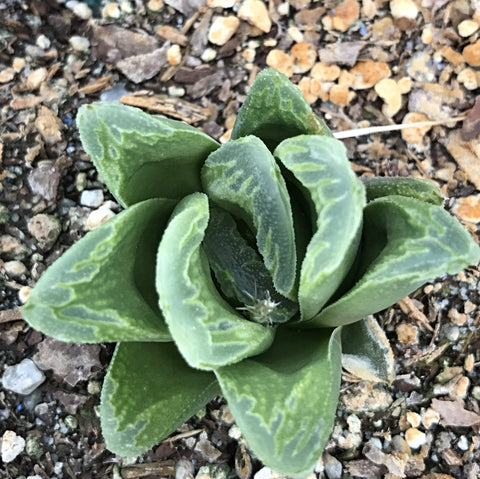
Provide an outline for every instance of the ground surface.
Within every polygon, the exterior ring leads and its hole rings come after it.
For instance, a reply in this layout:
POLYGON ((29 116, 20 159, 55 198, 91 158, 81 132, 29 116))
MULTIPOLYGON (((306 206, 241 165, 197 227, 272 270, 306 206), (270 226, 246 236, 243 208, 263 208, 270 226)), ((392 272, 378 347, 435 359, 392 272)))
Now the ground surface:
MULTIPOLYGON (((10 462, 0 462, 0 478, 35 476, 42 478, 167 477, 176 469, 179 478, 197 475, 201 466, 214 464, 200 471, 210 477, 252 477, 262 466, 247 449, 221 400, 210 404, 205 411, 139 460, 123 461, 105 449, 96 413, 100 386, 113 349, 109 345, 72 347, 47 339, 23 323, 18 309, 45 268, 90 228, 121 209, 114 203, 80 145, 74 119, 79 106, 96 100, 118 100, 195 124, 217 139, 227 140, 236 114, 254 75, 268 64, 288 74, 334 131, 369 126, 428 120, 440 121, 439 126, 358 137, 345 140, 354 169, 362 175, 411 176, 434 179, 441 187, 448 207, 478 239, 480 173, 479 108, 475 97, 480 80, 480 2, 473 0, 362 0, 311 2, 307 0, 269 1, 264 9, 231 0, 212 0, 197 9, 195 0, 124 1, 101 6, 93 12, 74 2, 6 0, 0 4, 0 372, 28 357, 47 366, 45 381, 27 397, 0 387, 0 435, 13 430, 13 441, 27 443, 10 462)), ((438 279, 376 317, 390 339, 396 360, 396 378, 391 386, 362 382, 346 374, 335 430, 316 472, 318 477, 424 477, 429 479, 476 478, 480 476, 479 305, 478 270, 472 267, 458 276, 438 279)), ((265 468, 257 478, 275 476, 265 468)))

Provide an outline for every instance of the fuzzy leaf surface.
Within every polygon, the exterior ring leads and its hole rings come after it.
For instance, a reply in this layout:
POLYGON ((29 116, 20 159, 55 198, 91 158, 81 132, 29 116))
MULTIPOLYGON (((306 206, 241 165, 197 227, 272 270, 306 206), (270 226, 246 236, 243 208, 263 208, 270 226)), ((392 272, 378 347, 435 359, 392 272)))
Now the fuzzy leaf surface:
POLYGON ((480 258, 480 248, 461 224, 441 207, 412 198, 394 195, 379 198, 368 203, 364 211, 363 239, 360 254, 361 259, 356 275, 358 279, 352 289, 326 308, 310 322, 307 326, 335 326, 349 324, 388 307, 414 291, 426 282, 446 273, 454 275, 469 265, 477 264, 480 258))
POLYGON ((279 168, 270 152, 258 138, 250 136, 234 141, 230 141, 209 156, 202 170, 202 180, 204 190, 212 201, 235 216, 245 221, 255 235, 258 249, 273 280, 274 285, 278 292, 290 299, 295 299, 296 256, 295 239, 291 207, 287 188, 279 168))
POLYGON ((333 332, 324 330, 308 331, 289 330, 280 328, 273 346, 263 354, 214 371, 232 412, 249 445, 264 464, 289 476, 303 478, 312 471, 330 435, 337 405, 341 375, 341 350, 339 330, 333 332))
POLYGON ((122 206, 128 206, 149 198, 165 198, 180 199, 186 195, 196 191, 201 191, 200 171, 206 157, 219 146, 215 141, 199 130, 179 121, 149 115, 138 109, 113 102, 103 102, 81 107, 77 117, 78 126, 83 147, 90 156, 109 189, 122 206))
POLYGON ((23 310, 24 317, 32 327, 48 335, 64 341, 92 343, 122 341, 170 341, 171 337, 158 306, 158 300, 154 286, 155 278, 155 257, 161 235, 175 204, 174 200, 152 199, 136 204, 90 232, 77 242, 46 270, 33 290, 23 310))
POLYGON ((269 319, 274 323, 280 323, 285 322, 298 312, 298 305, 276 292, 271 276, 257 251, 249 245, 247 241, 242 237, 232 216, 224 210, 215 207, 210 209, 210 218, 204 240, 204 248, 216 279, 224 295, 239 306, 253 306, 255 300, 265 300, 269 298, 277 304, 269 319))
POLYGON ((385 333, 372 315, 364 319, 342 327, 342 332, 341 336, 342 344, 342 365, 348 372, 365 381, 384 382, 391 384, 393 379, 395 363, 393 353, 385 333))
POLYGON ((103 385, 100 409, 102 432, 109 450, 121 456, 133 457, 142 454, 170 434, 211 400, 219 393, 218 384, 213 373, 194 370, 186 364, 173 343, 118 343, 103 385))
POLYGON ((313 215, 316 219, 316 229, 308 245, 301 268, 299 290, 299 303, 303 320, 309 320, 315 316, 336 290, 351 267, 357 251, 361 231, 365 194, 363 186, 354 173, 350 166, 344 145, 333 137, 311 136, 300 136, 283 141, 273 153, 292 174, 309 202, 313 215))
POLYGON ((436 184, 431 181, 417 178, 399 177, 372 177, 370 178, 361 178, 366 190, 367 200, 371 201, 377 198, 393 195, 399 195, 413 198, 439 206, 443 205, 444 197, 441 191, 436 184))
POLYGON ((176 207, 160 243, 157 259, 157 289, 160 299, 160 306, 172 335, 183 357, 193 367, 201 369, 211 369, 239 361, 245 357, 261 353, 270 346, 274 334, 273 330, 247 320, 232 308, 221 296, 214 285, 206 256, 201 245, 209 218, 208 198, 203 193, 194 193, 184 198, 176 207))
POLYGON ((231 138, 233 140, 250 135, 254 135, 262 140, 272 152, 283 139, 305 134, 314 134, 331 136, 331 132, 323 121, 315 114, 299 89, 289 81, 285 75, 273 69, 266 69, 259 73, 255 79, 242 106, 239 111, 232 133, 231 138))

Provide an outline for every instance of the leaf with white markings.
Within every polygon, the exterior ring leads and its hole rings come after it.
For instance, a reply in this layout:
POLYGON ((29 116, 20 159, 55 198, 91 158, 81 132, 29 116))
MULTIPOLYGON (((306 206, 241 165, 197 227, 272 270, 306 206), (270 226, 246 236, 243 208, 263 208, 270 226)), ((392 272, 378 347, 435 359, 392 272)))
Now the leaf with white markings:
POLYGON ((330 435, 338 400, 341 375, 341 351, 339 330, 302 331, 279 329, 274 345, 263 354, 214 371, 236 421, 256 455, 268 466, 292 477, 304 478, 314 467, 330 435))
POLYGON ((134 457, 140 455, 167 436, 217 395, 220 391, 213 373, 194 370, 187 365, 176 349, 173 343, 147 343, 118 343, 103 386, 100 409, 102 432, 109 450, 124 457, 134 457))
POLYGON ((290 299, 296 299, 296 259, 295 238, 291 208, 288 192, 279 168, 270 152, 258 138, 250 136, 226 144, 209 156, 202 170, 202 179, 204 190, 212 201, 232 214, 246 222, 256 237, 257 246, 272 277, 274 285, 278 292, 290 299))
POLYGON ((212 280, 208 262, 201 246, 209 218, 209 207, 207 197, 200 193, 195 193, 184 198, 176 207, 160 243, 157 259, 157 273, 156 282, 161 308, 173 338, 186 361, 193 367, 207 370, 237 362, 249 356, 261 353, 272 344, 274 333, 272 329, 247 320, 236 311, 221 297, 212 280))
POLYGON ((149 115, 136 108, 112 102, 105 102, 81 107, 77 119, 83 147, 90 156, 112 194, 125 207, 146 199, 158 197, 177 199, 196 191, 201 191, 200 170, 207 156, 219 146, 215 141, 197 129, 182 122, 149 115))
POLYGON ((176 203, 172 200, 152 199, 139 203, 99 226, 80 240, 53 264, 41 277, 22 310, 23 316, 35 328, 60 340, 90 343, 120 341, 169 341, 171 338, 157 304, 158 300, 154 287, 156 250, 164 228, 176 203))
POLYGON ((316 218, 316 229, 308 245, 301 269, 299 292, 299 302, 303 320, 308 320, 315 316, 336 290, 349 270, 356 254, 361 232, 363 208, 365 204, 365 193, 362 184, 357 178, 350 167, 343 144, 334 138, 318 136, 300 136, 282 142, 273 153, 293 176, 309 202, 316 218))

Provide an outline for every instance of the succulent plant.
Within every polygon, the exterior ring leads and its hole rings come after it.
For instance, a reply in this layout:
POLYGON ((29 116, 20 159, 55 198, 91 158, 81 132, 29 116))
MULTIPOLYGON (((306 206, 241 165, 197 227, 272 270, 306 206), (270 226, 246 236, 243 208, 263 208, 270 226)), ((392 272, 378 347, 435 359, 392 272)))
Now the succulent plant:
POLYGON ((116 200, 125 210, 90 232, 48 268, 33 289, 22 313, 31 326, 64 342, 118 342, 101 394, 101 424, 108 449, 123 456, 137 456, 155 445, 216 396, 223 394, 252 451, 269 467, 298 478, 312 471, 329 437, 334 420, 340 386, 343 348, 345 362, 368 370, 373 377, 387 380, 391 375, 388 342, 371 315, 392 305, 431 279, 447 273, 455 273, 480 259, 479 247, 457 221, 442 208, 443 195, 432 182, 408 178, 357 178, 350 166, 343 144, 334 138, 323 121, 315 115, 299 90, 284 76, 272 69, 259 73, 237 117, 230 141, 221 145, 197 129, 177 121, 151 116, 137 109, 114 103, 98 103, 81 107, 77 118, 82 144, 116 200))

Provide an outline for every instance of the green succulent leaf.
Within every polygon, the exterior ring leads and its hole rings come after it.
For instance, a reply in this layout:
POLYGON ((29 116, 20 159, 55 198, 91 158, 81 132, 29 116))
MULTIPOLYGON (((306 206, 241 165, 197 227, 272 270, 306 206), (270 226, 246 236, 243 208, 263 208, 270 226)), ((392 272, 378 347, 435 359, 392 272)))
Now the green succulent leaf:
POLYGON ((286 297, 293 300, 296 295, 296 260, 295 237, 290 201, 287 189, 279 168, 270 152, 258 138, 251 136, 228 142, 209 156, 202 170, 202 180, 204 190, 212 201, 238 218, 242 219, 256 235, 257 246, 266 266, 272 277, 275 288, 286 297))
POLYGON ((134 457, 143 453, 167 436, 199 410, 219 393, 219 387, 213 373, 194 370, 186 364, 173 343, 118 343, 113 358, 103 384, 100 409, 102 432, 109 450, 123 457, 134 457))
POLYGON ((468 265, 477 264, 480 258, 480 249, 466 230, 448 213, 442 208, 413 198, 393 195, 379 198, 368 203, 364 211, 364 224, 362 246, 360 253, 361 260, 356 276, 358 280, 351 290, 325 309, 310 322, 307 326, 337 326, 351 323, 388 307, 414 291, 424 283, 446 273, 456 274, 468 265))
POLYGON ((23 315, 30 325, 48 335, 64 341, 94 343, 120 341, 170 341, 171 337, 158 306, 158 301, 154 286, 155 278, 155 257, 162 232, 175 205, 174 200, 152 199, 134 205, 87 234, 46 270, 36 285, 22 311, 23 315))
POLYGON ((299 89, 289 81, 285 75, 273 69, 265 69, 257 75, 239 112, 230 138, 235 139, 249 135, 253 135, 261 139, 272 152, 283 139, 305 134, 314 134, 331 136, 331 132, 323 121, 315 114, 299 89))
POLYGON ((334 138, 322 136, 300 136, 282 141, 274 153, 287 170, 291 172, 310 203, 313 217, 316 218, 316 229, 307 248, 301 269, 299 291, 299 302, 303 320, 312 319, 335 292, 352 265, 357 250, 360 237, 365 196, 363 185, 357 178, 351 168, 343 144, 334 138))
POLYGON ((371 201, 377 198, 393 195, 399 195, 413 198, 439 206, 443 206, 444 197, 441 191, 436 184, 431 181, 422 179, 405 177, 372 177, 370 178, 361 178, 366 190, 367 200, 371 201))
POLYGON ((232 412, 249 445, 266 465, 287 475, 302 478, 312 471, 329 437, 334 420, 338 399, 341 375, 341 350, 339 329, 333 332, 324 330, 310 331, 287 330, 280 328, 274 344, 267 352, 253 358, 248 358, 234 365, 224 367, 215 371, 222 390, 232 412))
POLYGON ((236 311, 221 297, 212 280, 208 261, 201 245, 209 218, 209 206, 207 197, 201 193, 194 193, 182 199, 176 207, 160 243, 157 259, 157 290, 160 297, 160 305, 173 338, 186 361, 193 367, 201 369, 211 369, 239 361, 245 357, 261 353, 272 344, 274 333, 272 329, 247 320, 236 311))
POLYGON ((149 115, 138 109, 112 102, 104 102, 80 107, 77 119, 83 147, 90 156, 110 191, 123 206, 128 206, 146 199, 158 197, 179 199, 190 193, 201 190, 200 171, 206 157, 219 146, 215 141, 201 131, 182 122, 149 115))
POLYGON ((222 209, 214 207, 210 211, 210 218, 204 240, 204 248, 218 284, 223 294, 241 308, 246 307, 254 307, 255 301, 273 301, 276 305, 267 320, 273 323, 282 323, 292 318, 298 311, 298 305, 282 296, 275 290, 271 276, 257 251, 249 245, 247 241, 242 237, 232 216, 222 209))
POLYGON ((350 373, 363 380, 377 382, 384 382, 391 384, 393 379, 395 363, 393 353, 385 333, 372 315, 364 319, 342 327, 341 342, 342 340, 342 366, 350 373))

